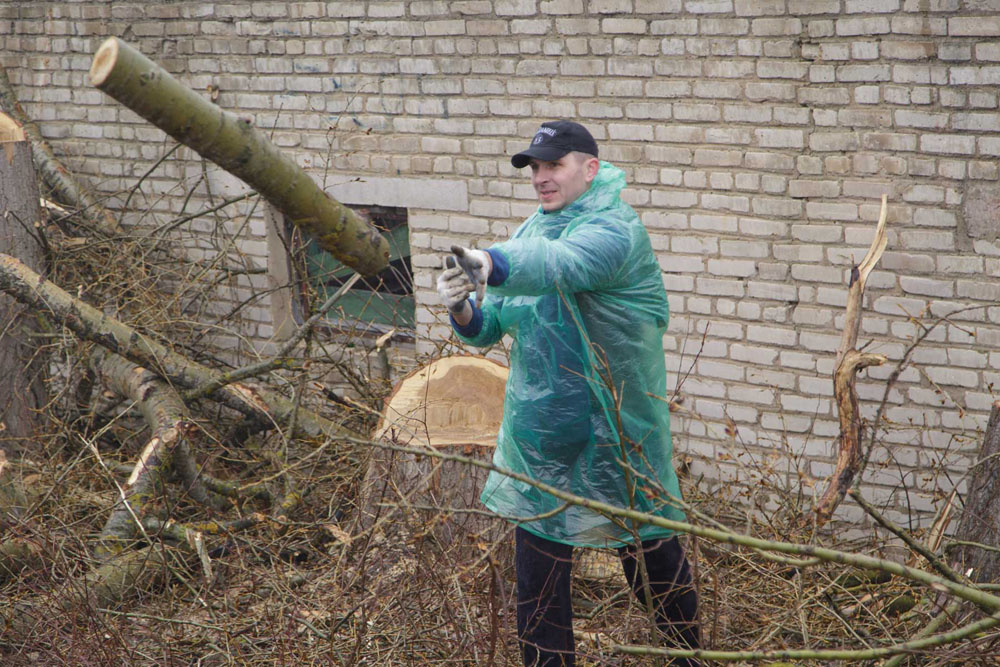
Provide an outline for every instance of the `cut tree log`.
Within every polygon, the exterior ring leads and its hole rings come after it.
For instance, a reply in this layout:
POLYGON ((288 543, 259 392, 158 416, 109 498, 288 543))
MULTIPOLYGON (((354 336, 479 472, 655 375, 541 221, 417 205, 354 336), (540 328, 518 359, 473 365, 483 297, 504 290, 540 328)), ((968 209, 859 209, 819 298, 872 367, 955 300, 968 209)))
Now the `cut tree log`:
POLYGON ((974 582, 991 583, 1000 582, 1000 402, 994 402, 976 466, 971 477, 955 539, 958 543, 952 555, 956 568, 963 573, 972 570, 970 577, 974 582))
MULTIPOLYGON (((28 449, 39 425, 39 410, 46 402, 45 380, 47 363, 39 355, 39 347, 31 341, 39 331, 31 310, 20 306, 12 297, 0 295, 0 378, 0 419, 3 427, 0 431, 0 450, 12 453, 28 449)), ((0 252, 15 255, 36 271, 41 270, 44 262, 42 245, 39 238, 41 216, 35 170, 32 162, 30 146, 21 127, 6 114, 0 113, 0 236, 0 252)))
POLYGON ((43 138, 40 131, 21 106, 10 82, 5 68, 0 63, 0 109, 13 116, 21 126, 30 144, 35 163, 44 183, 57 201, 77 211, 99 231, 107 235, 117 235, 120 231, 117 220, 98 200, 90 190, 76 179, 60 162, 49 143, 43 138))
MULTIPOLYGON (((507 369, 498 363, 480 356, 454 356, 441 358, 412 372, 398 382, 387 400, 373 440, 491 460, 502 418, 507 369)), ((396 512, 418 512, 427 515, 427 528, 445 547, 472 539, 489 544, 508 528, 505 522, 482 511, 479 496, 488 474, 486 469, 375 447, 372 452, 362 494, 362 525, 367 527, 379 519, 396 516, 396 512)))
MULTIPOLYGON (((182 387, 191 388, 218 380, 220 373, 190 360, 69 294, 9 255, 0 254, 0 288, 21 302, 41 310, 55 321, 67 327, 82 339, 93 341, 108 349, 182 387)), ((294 420, 296 436, 312 439, 341 439, 368 440, 361 435, 329 420, 268 389, 241 383, 231 383, 216 389, 210 396, 229 407, 258 420, 266 426, 290 424, 294 420)))
POLYGON ((346 265, 367 276, 376 274, 388 265, 389 245, 374 227, 328 195, 300 168, 279 150, 246 119, 237 118, 186 87, 149 59, 117 38, 111 37, 101 45, 95 55, 90 72, 91 83, 174 138, 243 180, 261 194, 323 248, 346 265))
POLYGON ((887 237, 885 229, 888 211, 887 206, 887 196, 883 194, 879 219, 871 246, 860 264, 852 268, 847 300, 844 328, 840 345, 837 355, 834 376, 834 393, 838 408, 840 428, 838 457, 835 470, 824 493, 814 508, 817 523, 821 524, 829 520, 849 489, 861 463, 861 441, 862 427, 855 384, 857 373, 867 367, 881 365, 887 361, 883 355, 858 352, 856 348, 862 316, 862 301, 867 278, 881 257, 887 245, 887 237))

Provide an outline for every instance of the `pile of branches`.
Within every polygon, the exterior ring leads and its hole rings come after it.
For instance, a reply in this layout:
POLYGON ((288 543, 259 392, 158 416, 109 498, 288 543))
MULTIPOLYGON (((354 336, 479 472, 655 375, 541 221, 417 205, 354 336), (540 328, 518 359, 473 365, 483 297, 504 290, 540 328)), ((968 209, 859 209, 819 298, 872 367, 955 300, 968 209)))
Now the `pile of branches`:
MULTIPOLYGON (((308 468, 290 472, 299 483, 311 483, 314 489, 284 522, 265 521, 206 540, 205 559, 178 543, 165 521, 147 524, 150 549, 135 545, 128 553, 141 554, 158 578, 125 599, 110 600, 81 571, 95 561, 89 536, 98 534, 123 477, 106 471, 113 449, 102 445, 102 458, 53 442, 46 458, 31 471, 32 502, 22 535, 38 547, 38 565, 3 583, 2 596, 25 615, 9 621, 0 646, 6 664, 163 664, 520 664, 514 637, 513 574, 509 558, 510 534, 485 544, 442 543, 432 527, 457 509, 408 506, 401 501, 383 509, 383 520, 367 530, 352 520, 356 486, 339 474, 343 463, 331 456, 316 457, 308 468)), ((743 663, 828 664, 839 659, 867 664, 898 654, 920 665, 990 664, 1000 656, 1000 635, 982 610, 952 594, 959 590, 916 551, 904 552, 875 530, 846 539, 815 533, 776 480, 759 479, 755 495, 770 497, 779 508, 765 513, 740 507, 685 478, 691 536, 687 542, 700 593, 703 642, 707 658, 743 663)), ((663 659, 653 624, 633 599, 612 552, 580 551, 574 580, 577 644, 584 665, 654 665, 663 659)), ((261 454, 271 443, 252 440, 242 449, 223 448, 213 466, 236 473, 267 466, 261 454)), ((212 522, 216 512, 174 491, 165 490, 161 508, 190 527, 212 522)), ((230 512, 267 511, 270 500, 265 496, 234 502, 230 512)))
MULTIPOLYGON (((244 228, 257 203, 252 195, 221 201, 211 193, 206 176, 179 184, 195 212, 163 213, 146 191, 145 179, 177 153, 177 146, 164 145, 162 158, 117 199, 132 205, 127 232, 96 198, 70 208, 44 200, 45 217, 33 230, 45 252, 43 276, 13 258, 0 255, 0 288, 26 305, 39 321, 35 342, 51 371, 35 437, 19 449, 23 457, 0 460, 0 578, 8 604, 0 606, 0 652, 23 657, 35 649, 78 647, 83 657, 95 647, 66 641, 80 623, 102 618, 97 609, 109 609, 180 581, 191 591, 214 585, 221 573, 212 564, 227 553, 248 554, 252 561, 285 562, 300 560, 344 532, 338 525, 351 515, 352 488, 364 470, 364 441, 388 382, 357 359, 371 344, 313 347, 315 330, 336 304, 336 294, 321 305, 309 294, 304 310, 312 316, 272 353, 262 357, 247 336, 244 312, 263 296, 259 293, 221 310, 214 299, 220 290, 245 293, 247 277, 264 270, 239 251, 234 237, 220 230, 244 228), (313 497, 330 511, 310 529, 296 532, 295 521, 313 497), (327 387, 331 373, 354 387, 353 399, 346 401, 327 387), (211 218, 219 233, 197 235, 187 225, 211 218), (235 341, 236 350, 218 346, 220 333, 235 341), (187 251, 196 241, 201 253, 194 260, 187 251)), ((39 171, 73 179, 62 167, 39 171)), ((46 183, 46 198, 66 191, 46 183)))

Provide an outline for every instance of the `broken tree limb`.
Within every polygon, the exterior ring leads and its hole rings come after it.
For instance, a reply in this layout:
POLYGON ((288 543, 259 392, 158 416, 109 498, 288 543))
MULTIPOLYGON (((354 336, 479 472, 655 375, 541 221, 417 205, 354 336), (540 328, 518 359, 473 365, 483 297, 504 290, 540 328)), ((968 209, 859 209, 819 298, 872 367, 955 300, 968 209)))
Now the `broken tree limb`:
POLYGON ((861 312, 863 295, 867 279, 884 252, 887 245, 886 223, 888 214, 887 201, 887 195, 882 195, 881 207, 874 238, 865 256, 860 264, 852 268, 845 314, 845 320, 841 343, 837 353, 836 366, 840 366, 848 350, 854 349, 857 343, 862 316, 861 312))
POLYGON ((887 242, 885 227, 888 213, 886 195, 882 195, 880 214, 874 238, 868 251, 860 264, 852 268, 847 301, 843 334, 837 356, 834 377, 834 394, 838 408, 840 431, 837 463, 826 490, 815 507, 816 521, 821 524, 829 520, 844 497, 860 467, 861 457, 861 438, 862 428, 856 389, 856 374, 865 368, 885 364, 886 358, 882 355, 858 352, 856 348, 862 316, 863 293, 867 279, 884 252, 887 242))
MULTIPOLYGON (((42 310, 83 339, 93 341, 141 366, 149 369, 180 386, 189 388, 215 381, 219 373, 179 355, 132 328, 74 297, 29 269, 15 258, 0 253, 0 288, 20 301, 42 310)), ((297 435, 315 439, 331 439, 350 438, 357 440, 368 440, 353 431, 299 406, 276 392, 235 382, 220 388, 212 394, 214 399, 229 407, 254 418, 266 425, 286 425, 297 411, 294 430, 297 435)))
POLYGON ((55 155, 51 146, 42 136, 37 126, 27 115, 21 106, 11 85, 5 68, 0 63, 0 108, 15 118, 22 127, 27 138, 30 142, 35 165, 44 183, 57 201, 76 210, 98 230, 108 235, 120 234, 120 228, 114 216, 103 206, 89 189, 82 184, 66 169, 55 155))
POLYGON ((177 442, 171 457, 173 466, 172 472, 179 478, 185 492, 198 503, 216 509, 224 509, 229 505, 212 496, 204 483, 188 442, 198 430, 188 416, 186 407, 174 389, 156 374, 102 348, 97 348, 91 357, 92 366, 100 375, 107 387, 115 393, 133 399, 137 404, 154 436, 173 427, 182 436, 177 442))
POLYGON ((91 83, 174 138, 243 180, 260 193, 296 225, 316 240, 319 246, 347 265, 366 276, 374 275, 388 265, 389 245, 375 228, 324 192, 305 172, 279 150, 246 119, 238 118, 192 91, 139 52, 115 37, 111 37, 101 45, 95 55, 90 72, 91 83))
POLYGON ((151 430, 151 436, 133 469, 99 536, 95 551, 98 556, 103 558, 121 551, 139 535, 137 519, 143 515, 150 502, 161 494, 169 474, 174 473, 179 477, 185 491, 196 501, 213 508, 221 509, 220 503, 210 496, 198 477, 198 471, 188 442, 199 431, 187 415, 186 408, 174 390, 157 375, 103 349, 98 349, 93 354, 92 363, 107 387, 117 394, 131 398, 139 408, 151 430))

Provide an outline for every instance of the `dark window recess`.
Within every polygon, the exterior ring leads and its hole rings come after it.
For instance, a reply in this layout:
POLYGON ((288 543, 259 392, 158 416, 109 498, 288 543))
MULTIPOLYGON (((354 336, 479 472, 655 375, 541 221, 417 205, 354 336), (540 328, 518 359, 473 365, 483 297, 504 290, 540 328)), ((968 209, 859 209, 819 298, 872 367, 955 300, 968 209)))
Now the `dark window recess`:
MULTIPOLYGON (((340 299, 326 317, 330 320, 340 320, 342 324, 372 323, 392 327, 414 328, 415 309, 406 208, 370 206, 365 207, 350 207, 361 217, 370 220, 388 241, 390 248, 390 265, 375 276, 361 279, 340 299)), ((332 255, 320 249, 314 240, 308 238, 304 253, 306 270, 310 284, 315 293, 315 309, 319 307, 347 281, 355 272, 335 259, 332 255)))

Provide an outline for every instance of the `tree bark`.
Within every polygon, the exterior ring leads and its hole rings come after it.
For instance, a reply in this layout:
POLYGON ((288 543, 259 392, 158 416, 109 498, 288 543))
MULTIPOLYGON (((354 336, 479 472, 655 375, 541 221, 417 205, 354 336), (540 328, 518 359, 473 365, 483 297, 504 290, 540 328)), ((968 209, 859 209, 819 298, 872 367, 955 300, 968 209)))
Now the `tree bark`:
POLYGON ((115 235, 121 231, 115 218, 97 199, 90 190, 82 184, 62 165, 49 144, 42 136, 39 130, 23 110, 11 85, 5 68, 0 63, 0 108, 15 118, 22 127, 25 134, 30 143, 35 163, 44 183, 50 190, 55 200, 80 212, 84 219, 89 221, 100 231, 109 235, 115 235))
MULTIPOLYGON (((112 351, 182 387, 191 388, 217 380, 220 374, 174 352, 121 322, 110 317, 88 304, 73 297, 57 286, 30 270, 15 258, 0 253, 0 288, 23 303, 44 311, 52 318, 84 339, 93 341, 112 351)), ((212 397, 227 406, 267 424, 288 425, 294 413, 295 432, 299 437, 367 440, 363 436, 295 404, 290 400, 273 391, 240 383, 231 383, 214 391, 212 397)))
MULTIPOLYGON (((0 378, 0 418, 4 427, 0 434, 0 448, 11 454, 23 450, 35 433, 39 420, 37 411, 45 402, 45 363, 31 339, 38 330, 30 309, 25 308, 8 296, 0 296, 0 378)), ((0 113, 0 235, 0 252, 15 255, 35 271, 41 270, 44 251, 35 235, 42 233, 38 224, 41 218, 35 170, 32 163, 30 146, 21 128, 12 118, 0 113)))
POLYGON ((338 260, 366 276, 374 275, 388 266, 389 244, 375 228, 321 190, 311 178, 289 158, 281 153, 248 119, 237 118, 189 89, 139 52, 115 37, 110 37, 98 48, 90 72, 91 83, 177 140, 245 181, 338 260))
POLYGON ((972 568, 971 579, 979 583, 1000 582, 1000 536, 1000 402, 994 402, 977 465, 971 478, 960 522, 955 535, 955 540, 974 544, 959 544, 954 553, 955 567, 963 573, 972 568))

